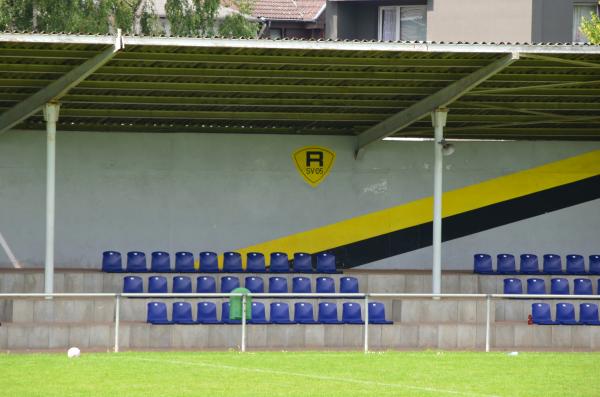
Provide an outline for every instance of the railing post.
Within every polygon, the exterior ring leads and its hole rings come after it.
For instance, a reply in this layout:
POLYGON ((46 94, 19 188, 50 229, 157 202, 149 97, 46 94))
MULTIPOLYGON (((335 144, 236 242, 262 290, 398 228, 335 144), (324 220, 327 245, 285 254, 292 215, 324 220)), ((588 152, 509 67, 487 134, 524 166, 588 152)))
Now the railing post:
POLYGON ((488 294, 486 297, 486 325, 485 346, 485 351, 488 352, 490 351, 490 328, 491 306, 491 295, 488 294))
POLYGON ((246 351, 246 294, 242 294, 242 316, 241 323, 242 327, 241 344, 241 351, 244 352, 246 351))
POLYGON ((115 300, 115 319, 114 340, 114 352, 117 353, 119 352, 119 337, 120 315, 120 295, 116 293, 115 300))
POLYGON ((368 353, 369 349, 368 341, 369 337, 368 332, 369 326, 368 328, 369 322, 369 308, 368 306, 369 302, 368 298, 368 294, 365 294, 364 305, 365 310, 364 331, 364 353, 368 353))

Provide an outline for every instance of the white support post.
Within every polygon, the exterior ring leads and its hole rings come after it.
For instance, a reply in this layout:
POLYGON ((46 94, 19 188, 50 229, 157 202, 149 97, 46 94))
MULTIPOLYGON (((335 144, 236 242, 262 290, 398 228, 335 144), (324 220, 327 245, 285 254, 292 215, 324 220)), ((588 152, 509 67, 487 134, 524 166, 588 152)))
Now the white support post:
POLYGON ((56 122, 58 121, 60 104, 53 102, 44 105, 44 117, 46 122, 47 138, 47 156, 46 201, 46 238, 45 261, 45 293, 49 294, 53 294, 54 262, 55 199, 55 163, 56 141, 56 122))
POLYGON ((120 317, 120 295, 118 294, 116 295, 115 304, 115 319, 114 340, 114 352, 117 353, 119 352, 119 339, 120 317))
POLYGON ((246 294, 242 294, 242 316, 241 323, 242 327, 241 344, 241 351, 244 352, 246 351, 246 294))
POLYGON ((432 114, 432 123, 435 131, 434 148, 434 191, 433 198, 434 202, 433 211, 433 238, 432 242, 433 250, 432 283, 432 294, 441 294, 441 256, 442 234, 442 206, 443 184, 443 129, 446 123, 448 109, 444 108, 437 108, 432 114))
POLYGON ((485 351, 488 352, 490 351, 490 329, 491 323, 490 325, 491 319, 490 320, 491 312, 491 296, 487 294, 486 299, 486 325, 485 346, 485 351))
POLYGON ((368 332, 369 326, 368 328, 369 322, 369 309, 368 305, 369 303, 368 294, 365 294, 364 305, 365 310, 364 331, 364 353, 368 353, 369 349, 369 336, 368 332))

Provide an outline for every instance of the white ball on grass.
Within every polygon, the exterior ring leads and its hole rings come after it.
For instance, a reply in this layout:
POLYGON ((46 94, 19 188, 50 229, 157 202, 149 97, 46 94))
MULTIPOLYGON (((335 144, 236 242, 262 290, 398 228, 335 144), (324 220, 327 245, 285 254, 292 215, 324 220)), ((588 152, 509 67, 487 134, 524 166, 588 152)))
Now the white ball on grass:
POLYGON ((68 349, 67 354, 68 358, 76 358, 80 356, 81 352, 79 348, 75 347, 72 347, 68 349))

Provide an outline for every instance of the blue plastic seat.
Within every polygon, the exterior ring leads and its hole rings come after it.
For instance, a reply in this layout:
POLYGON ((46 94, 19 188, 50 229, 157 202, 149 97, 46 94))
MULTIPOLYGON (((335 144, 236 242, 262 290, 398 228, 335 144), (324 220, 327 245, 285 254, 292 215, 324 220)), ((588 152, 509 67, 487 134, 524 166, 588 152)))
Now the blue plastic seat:
POLYGON ((600 275, 600 255, 590 255, 589 258, 589 274, 598 275, 600 275))
POLYGON ((171 272, 170 261, 170 257, 169 253, 162 251, 154 251, 151 255, 151 272, 162 273, 167 272, 171 272))
POLYGON ((257 252, 251 252, 247 254, 246 272, 253 273, 262 273, 266 272, 266 268, 264 254, 257 252))
POLYGON ((579 323, 585 325, 600 325, 600 322, 598 312, 598 308, 597 304, 589 303, 580 303, 580 319, 579 323))
POLYGON ((551 281, 551 294, 560 294, 569 295, 570 293, 569 283, 567 279, 563 278, 552 278, 551 281))
POLYGON ((210 276, 199 276, 196 280, 196 292, 199 293, 216 293, 216 281, 214 277, 210 276))
POLYGON ((168 285, 166 277, 162 276, 153 276, 149 278, 148 283, 148 292, 151 293, 168 293, 168 285))
POLYGON ((393 324, 393 321, 386 320, 385 315, 385 305, 380 302, 369 302, 368 307, 368 320, 370 324, 393 324))
POLYGON ((204 324, 221 324, 222 322, 217 319, 217 315, 216 304, 212 302, 199 302, 197 305, 197 323, 204 324))
POLYGON ((531 275, 536 274, 540 274, 539 268, 539 264, 537 255, 533 254, 521 254, 520 257, 520 274, 529 274, 531 275))
POLYGON ((168 320, 167 309, 166 304, 162 302, 149 302, 147 305, 147 322, 153 324, 171 324, 171 321, 168 320))
POLYGON ((474 254, 474 273, 483 274, 492 274, 494 273, 492 265, 492 259, 490 255, 486 254, 480 254, 474 254))
POLYGON ((333 278, 329 277, 318 277, 316 280, 316 293, 335 293, 335 284, 333 278))
POLYGON ((232 291, 234 289, 240 287, 240 282, 238 277, 232 276, 223 276, 221 280, 221 293, 228 293, 232 291))
POLYGON ((194 265, 194 255, 190 252, 181 251, 175 254, 175 272, 184 272, 189 273, 196 272, 194 265))
POLYGON ((136 251, 132 251, 127 253, 127 257, 126 272, 147 272, 146 255, 142 252, 136 251))
POLYGON ((190 277, 184 276, 175 276, 174 278, 173 276, 173 281, 172 292, 175 293, 192 293, 192 283, 190 277))
POLYGON ((553 321, 551 317, 551 312, 549 304, 545 303, 533 303, 532 306, 532 320, 534 324, 545 325, 554 325, 558 322, 553 321))
POLYGON ((287 279, 282 277, 270 277, 269 280, 269 293, 288 293, 287 279))
POLYGON ((497 274, 505 274, 507 275, 512 274, 517 274, 515 260, 514 255, 510 254, 497 254, 497 274))
POLYGON ((566 274, 577 275, 586 274, 585 268, 584 257, 581 255, 574 254, 570 254, 566 256, 566 274))
POLYGON ((269 271, 273 273, 288 273, 290 270, 289 260, 287 254, 282 252, 275 252, 270 254, 270 262, 269 271))
POLYGON ((574 279, 574 294, 577 295, 592 295, 593 293, 592 287, 592 283, 591 279, 583 278, 576 278, 578 279, 574 279))
POLYGON ((323 302, 319 304, 318 319, 319 323, 326 324, 343 324, 343 322, 338 320, 337 304, 329 302, 323 302))
POLYGON ((245 278, 245 288, 249 290, 250 292, 255 293, 264 293, 264 282, 262 278, 260 277, 249 276, 245 278))
POLYGON ((223 272, 238 273, 243 272, 242 265, 241 255, 236 252, 224 252, 223 272))
POLYGON ((364 324, 361 313, 361 308, 360 304, 352 302, 344 302, 342 306, 342 322, 346 324, 364 324))
POLYGON ((297 302, 294 306, 294 321, 300 324, 319 324, 314 319, 313 304, 306 302, 297 302))
POLYGON ((141 277, 137 276, 126 276, 123 280, 123 293, 143 293, 143 281, 141 277))
POLYGON ((545 254, 543 257, 543 274, 552 274, 554 275, 563 274, 561 257, 559 255, 551 254, 545 254))
POLYGON ((195 322, 193 319, 192 308, 190 302, 173 302, 172 320, 174 324, 194 324, 195 322))
POLYGON ((123 272, 122 265, 122 261, 121 254, 116 251, 104 251, 102 259, 102 272, 123 272))
POLYGON ((546 290, 545 281, 544 279, 536 278, 531 278, 527 279, 527 294, 546 294, 546 290))
POLYGON ((290 320, 289 309, 289 304, 282 302, 274 302, 270 304, 270 319, 271 323, 276 324, 294 324, 297 322, 290 320))
POLYGON ((294 253, 294 261, 293 266, 294 272, 301 273, 312 273, 313 271, 312 262, 312 258, 310 254, 306 253, 294 253))
POLYGON ((575 319, 575 312, 573 304, 569 303, 556 303, 556 322, 562 325, 576 325, 579 323, 575 319))
POLYGON ((328 253, 321 253, 317 255, 316 265, 316 269, 317 273, 336 273, 335 255, 328 253))
POLYGON ((512 278, 507 278, 505 279, 504 280, 504 294, 523 294, 522 283, 520 279, 512 278))
POLYGON ((340 293, 359 293, 359 283, 357 278, 353 277, 343 277, 341 278, 340 279, 340 293))
POLYGON ((261 302, 252 302, 251 309, 251 320, 248 321, 249 324, 269 324, 270 322, 266 320, 265 308, 264 304, 261 302))
POLYGON ((199 271, 203 273, 213 273, 219 271, 218 264, 218 257, 216 253, 208 251, 204 251, 199 254, 199 271))
POLYGON ((312 289, 311 288, 311 281, 309 278, 305 277, 294 277, 292 281, 292 292, 295 293, 311 293, 312 289))
POLYGON ((241 320, 232 320, 229 318, 230 312, 230 306, 229 302, 223 302, 222 305, 221 320, 223 324, 241 324, 241 320))

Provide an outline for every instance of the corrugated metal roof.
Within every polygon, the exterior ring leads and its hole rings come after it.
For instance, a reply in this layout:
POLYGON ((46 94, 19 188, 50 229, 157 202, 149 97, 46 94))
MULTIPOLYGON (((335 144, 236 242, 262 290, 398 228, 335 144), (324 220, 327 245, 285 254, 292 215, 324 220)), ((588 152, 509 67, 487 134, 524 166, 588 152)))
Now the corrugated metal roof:
MULTIPOLYGON (((59 130, 312 134, 355 135, 512 51, 521 53, 520 59, 452 104, 445 133, 448 138, 595 139, 600 138, 600 46, 557 44, 479 44, 443 43, 238 40, 177 38, 123 37, 125 47, 111 60, 63 97, 59 130)), ((114 36, 22 34, 0 34, 0 111, 7 110, 112 44, 114 36)), ((431 137, 431 120, 425 116, 396 135, 414 137, 431 137)), ((41 112, 24 121, 19 129, 44 129, 41 112)))

